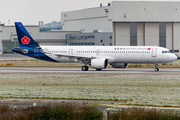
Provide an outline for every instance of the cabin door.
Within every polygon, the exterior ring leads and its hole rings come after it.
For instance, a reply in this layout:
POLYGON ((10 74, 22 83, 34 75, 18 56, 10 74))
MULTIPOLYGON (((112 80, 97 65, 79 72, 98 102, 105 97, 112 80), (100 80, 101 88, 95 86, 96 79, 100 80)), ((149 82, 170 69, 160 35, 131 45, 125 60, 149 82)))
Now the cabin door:
POLYGON ((39 47, 36 47, 34 51, 34 55, 37 56, 38 56, 39 47))
POLYGON ((73 53, 73 49, 69 49, 68 53, 72 55, 73 53))
POLYGON ((156 57, 157 53, 157 48, 153 48, 152 51, 152 57, 156 57))

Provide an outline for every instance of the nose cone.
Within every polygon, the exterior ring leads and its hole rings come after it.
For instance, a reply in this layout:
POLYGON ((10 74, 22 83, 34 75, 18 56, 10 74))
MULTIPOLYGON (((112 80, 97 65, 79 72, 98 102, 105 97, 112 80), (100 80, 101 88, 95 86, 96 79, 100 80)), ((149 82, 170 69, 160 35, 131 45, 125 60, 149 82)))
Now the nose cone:
POLYGON ((173 61, 177 60, 177 56, 173 54, 172 54, 170 59, 173 61))

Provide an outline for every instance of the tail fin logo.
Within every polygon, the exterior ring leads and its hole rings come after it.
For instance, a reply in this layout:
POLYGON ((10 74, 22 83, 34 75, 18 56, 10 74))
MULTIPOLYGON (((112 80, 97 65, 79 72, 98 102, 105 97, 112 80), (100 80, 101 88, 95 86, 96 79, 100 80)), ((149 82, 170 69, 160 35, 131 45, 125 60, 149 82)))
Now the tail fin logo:
POLYGON ((27 36, 24 36, 21 40, 21 41, 24 45, 27 44, 25 45, 29 44, 30 40, 27 36))

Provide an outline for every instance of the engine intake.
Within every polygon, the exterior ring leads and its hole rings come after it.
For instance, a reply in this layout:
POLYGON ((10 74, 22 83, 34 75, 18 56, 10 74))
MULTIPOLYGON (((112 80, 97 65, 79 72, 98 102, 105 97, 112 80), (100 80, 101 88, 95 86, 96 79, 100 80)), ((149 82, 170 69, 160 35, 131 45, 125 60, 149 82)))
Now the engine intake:
POLYGON ((97 69, 106 69, 108 65, 108 59, 104 58, 98 58, 96 59, 92 59, 91 62, 91 67, 97 69))

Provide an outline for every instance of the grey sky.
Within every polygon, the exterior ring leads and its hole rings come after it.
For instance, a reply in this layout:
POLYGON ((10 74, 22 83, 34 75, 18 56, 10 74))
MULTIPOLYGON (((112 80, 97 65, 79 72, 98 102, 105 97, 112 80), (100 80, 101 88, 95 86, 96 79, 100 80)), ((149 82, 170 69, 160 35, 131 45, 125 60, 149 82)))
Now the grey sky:
MULTIPOLYGON (((38 21, 44 21, 44 23, 49 23, 52 21, 61 21, 61 17, 60 15, 62 11, 69 11, 82 9, 94 7, 99 7, 100 3, 104 4, 103 5, 103 6, 107 6, 107 4, 115 0, 0 0, 0 22, 5 24, 8 25, 8 20, 10 20, 10 25, 14 25, 14 22, 22 22, 23 24, 32 25, 38 25, 38 21)), ((169 0, 157 0, 160 1, 171 1, 169 0)), ((150 1, 148 0, 137 0, 140 1, 150 1)), ((133 0, 125 0, 128 1, 135 1, 133 0)), ((180 1, 180 0, 172 0, 175 1, 180 1)), ((156 0, 150 0, 153 1, 158 1, 156 0)), ((120 0, 116 0, 114 1, 118 1, 120 0)))

